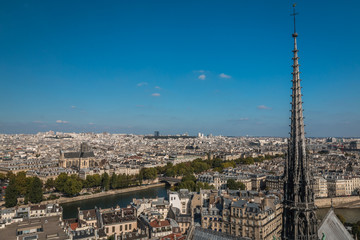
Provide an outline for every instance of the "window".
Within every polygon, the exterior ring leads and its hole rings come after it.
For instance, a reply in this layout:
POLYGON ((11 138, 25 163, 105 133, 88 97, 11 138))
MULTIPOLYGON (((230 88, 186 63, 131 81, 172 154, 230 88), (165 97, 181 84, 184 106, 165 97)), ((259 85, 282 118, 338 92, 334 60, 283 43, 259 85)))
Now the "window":
POLYGON ((115 226, 112 227, 112 232, 115 232, 115 226))
POLYGON ((109 228, 107 226, 106 230, 106 233, 109 233, 109 228))
POLYGON ((120 231, 124 230, 123 229, 123 225, 120 225, 120 231))
POLYGON ((131 230, 132 226, 132 224, 129 224, 129 230, 131 230))
POLYGON ((126 228, 128 227, 126 223, 125 226, 125 231, 129 230, 126 228))

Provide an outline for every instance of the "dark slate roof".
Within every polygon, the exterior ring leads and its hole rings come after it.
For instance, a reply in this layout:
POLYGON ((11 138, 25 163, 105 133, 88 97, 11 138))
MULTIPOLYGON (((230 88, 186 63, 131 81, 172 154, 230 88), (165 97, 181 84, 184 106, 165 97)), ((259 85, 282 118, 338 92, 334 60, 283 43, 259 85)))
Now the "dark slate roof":
POLYGON ((340 240, 338 239, 347 240, 353 240, 352 236, 350 234, 346 229, 341 222, 337 217, 332 208, 331 208, 326 215, 322 221, 318 230, 318 235, 319 239, 322 239, 323 233, 326 237, 326 240, 340 240))
POLYGON ((224 199, 224 208, 226 208, 226 209, 230 207, 232 202, 232 200, 225 198, 224 199))
POLYGON ((73 237, 74 240, 77 239, 87 239, 95 236, 95 233, 94 229, 90 228, 92 229, 84 230, 76 231, 72 231, 73 237))
POLYGON ((122 212, 116 212, 110 211, 112 212, 103 213, 102 216, 104 225, 109 225, 117 223, 126 222, 131 222, 136 221, 136 217, 134 213, 135 210, 131 209, 121 209, 121 211, 124 211, 124 218, 121 213, 122 212))
POLYGON ((124 233, 120 236, 120 239, 127 240, 145 239, 149 239, 148 238, 147 234, 145 230, 141 230, 140 232, 136 231, 132 232, 124 233))
POLYGON ((91 209, 89 210, 81 210, 83 215, 84 219, 88 220, 92 220, 96 219, 96 211, 95 209, 91 209))
POLYGON ((247 202, 248 201, 243 200, 240 200, 232 202, 231 206, 236 207, 243 208, 244 206, 247 202))
POLYGON ((255 203, 248 203, 247 205, 246 212, 257 213, 261 212, 260 211, 259 205, 255 203))
POLYGON ((64 152, 64 157, 67 158, 84 158, 95 157, 95 156, 93 152, 66 152, 65 154, 64 152))

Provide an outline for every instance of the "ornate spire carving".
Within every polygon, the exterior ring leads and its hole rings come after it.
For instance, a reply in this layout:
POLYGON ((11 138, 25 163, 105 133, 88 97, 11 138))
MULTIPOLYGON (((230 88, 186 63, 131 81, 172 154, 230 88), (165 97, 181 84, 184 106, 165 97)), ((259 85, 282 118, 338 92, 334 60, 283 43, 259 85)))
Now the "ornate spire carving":
POLYGON ((283 229, 282 238, 292 240, 312 240, 318 239, 317 234, 317 221, 315 212, 316 208, 314 202, 314 195, 312 189, 312 178, 309 167, 308 157, 306 151, 306 144, 304 126, 304 121, 302 105, 302 98, 300 82, 300 74, 299 70, 297 40, 298 35, 295 26, 295 4, 294 5, 294 13, 291 15, 294 16, 294 32, 291 36, 294 38, 292 82, 291 123, 290 137, 288 144, 288 151, 285 168, 284 183, 284 200, 283 223, 283 229))

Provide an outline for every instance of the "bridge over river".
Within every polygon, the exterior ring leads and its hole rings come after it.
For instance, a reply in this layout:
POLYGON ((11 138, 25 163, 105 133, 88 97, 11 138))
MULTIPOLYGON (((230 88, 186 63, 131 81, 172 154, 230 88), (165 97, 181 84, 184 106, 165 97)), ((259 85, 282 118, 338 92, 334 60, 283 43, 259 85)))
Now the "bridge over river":
POLYGON ((176 184, 181 182, 181 179, 169 177, 159 177, 158 180, 159 178, 159 182, 163 182, 169 184, 171 186, 177 185, 176 184))

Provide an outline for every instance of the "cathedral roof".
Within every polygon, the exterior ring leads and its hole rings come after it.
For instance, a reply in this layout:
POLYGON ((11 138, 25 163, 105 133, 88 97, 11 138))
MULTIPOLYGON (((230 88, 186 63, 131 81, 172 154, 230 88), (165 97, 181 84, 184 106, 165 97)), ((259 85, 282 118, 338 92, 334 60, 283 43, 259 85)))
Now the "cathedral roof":
POLYGON ((95 156, 93 152, 66 152, 65 154, 64 152, 64 157, 67 158, 84 158, 95 157, 95 156))
POLYGON ((346 229, 339 219, 337 217, 332 208, 331 208, 326 215, 322 221, 318 230, 318 235, 319 239, 322 239, 324 234, 326 238, 326 240, 340 240, 338 239, 347 240, 353 240, 352 236, 350 234, 346 229))

